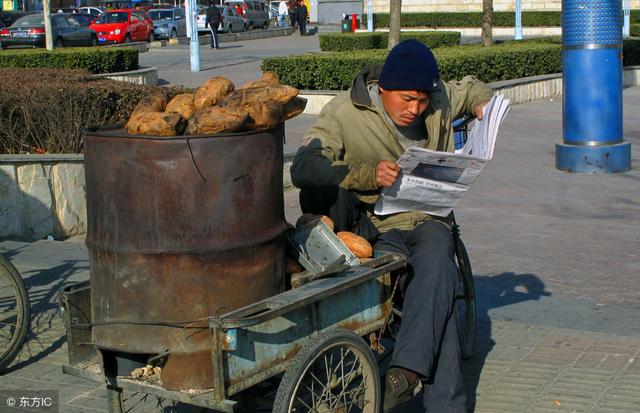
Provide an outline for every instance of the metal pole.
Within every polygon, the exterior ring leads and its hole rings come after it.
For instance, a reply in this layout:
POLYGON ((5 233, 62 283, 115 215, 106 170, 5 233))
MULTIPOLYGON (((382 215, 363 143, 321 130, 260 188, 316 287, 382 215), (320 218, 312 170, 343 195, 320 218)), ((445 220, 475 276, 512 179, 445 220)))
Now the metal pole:
POLYGON ((622 21, 621 2, 608 0, 562 0, 563 62, 563 143, 556 145, 556 168, 570 172, 609 173, 629 171, 631 167, 631 143, 623 141, 623 102, 622 95, 623 83, 622 60, 622 21))
POLYGON ((50 7, 49 0, 43 0, 42 4, 43 6, 44 25, 45 33, 45 40, 46 50, 51 51, 53 50, 53 44, 52 29, 50 17, 50 7))
POLYGON ((522 40, 523 38, 523 32, 521 20, 521 0, 516 0, 515 3, 515 40, 522 40))
POLYGON ((372 1, 372 0, 368 0, 367 3, 367 30, 368 32, 372 32, 374 31, 373 22, 372 1))
POLYGON ((623 0, 624 2, 624 15, 623 36, 625 37, 629 37, 630 35, 630 0, 623 0))
POLYGON ((198 37, 197 24, 195 20, 197 14, 196 9, 196 0, 186 0, 188 7, 187 22, 190 23, 190 32, 190 54, 191 72, 199 72, 200 70, 199 41, 198 37))

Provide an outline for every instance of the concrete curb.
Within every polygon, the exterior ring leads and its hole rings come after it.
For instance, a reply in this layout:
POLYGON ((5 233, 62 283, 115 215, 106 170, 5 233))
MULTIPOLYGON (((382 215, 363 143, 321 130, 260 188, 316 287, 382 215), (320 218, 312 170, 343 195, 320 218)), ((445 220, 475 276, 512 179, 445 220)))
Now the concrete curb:
POLYGON ((134 42, 130 43, 117 44, 107 45, 102 45, 98 47, 105 48, 133 48, 137 49, 139 53, 143 53, 148 51, 149 47, 149 43, 147 42, 134 42))
MULTIPOLYGON (((266 30, 254 29, 249 31, 236 33, 219 33, 218 38, 220 43, 224 43, 249 40, 277 37, 284 36, 288 36, 295 32, 295 29, 291 28, 271 28, 266 30)), ((209 44, 211 41, 211 37, 209 33, 208 35, 199 36, 199 44, 209 44)), ((190 45, 190 38, 186 37, 181 37, 177 39, 179 45, 190 45)), ((157 47, 159 46, 154 44, 153 47, 157 47)), ((169 41, 164 44, 168 45, 169 41)), ((161 43, 160 41, 153 43, 161 43)))
POLYGON ((92 75, 91 77, 95 79, 102 79, 106 78, 114 80, 123 81, 140 85, 152 85, 154 86, 158 84, 158 80, 157 67, 152 66, 152 67, 141 68, 137 70, 123 72, 119 72, 99 74, 92 75))

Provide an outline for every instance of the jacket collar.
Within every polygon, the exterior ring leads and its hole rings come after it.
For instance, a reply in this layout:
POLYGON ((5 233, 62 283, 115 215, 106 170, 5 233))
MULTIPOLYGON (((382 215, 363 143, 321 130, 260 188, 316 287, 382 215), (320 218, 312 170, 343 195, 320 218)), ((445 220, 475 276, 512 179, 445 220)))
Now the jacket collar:
POLYGON ((372 83, 377 83, 382 69, 382 65, 367 65, 357 74, 352 83, 350 94, 351 99, 354 105, 361 106, 375 110, 368 89, 368 85, 372 83))

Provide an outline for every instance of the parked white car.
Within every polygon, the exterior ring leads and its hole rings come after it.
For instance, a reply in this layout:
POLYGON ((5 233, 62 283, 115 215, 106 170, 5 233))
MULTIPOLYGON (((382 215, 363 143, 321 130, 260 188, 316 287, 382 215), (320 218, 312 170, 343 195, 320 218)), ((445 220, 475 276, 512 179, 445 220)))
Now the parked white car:
POLYGON ((90 7, 86 6, 88 7, 80 7, 79 9, 81 13, 85 13, 90 14, 95 17, 96 17, 103 13, 104 11, 103 9, 96 7, 90 7))

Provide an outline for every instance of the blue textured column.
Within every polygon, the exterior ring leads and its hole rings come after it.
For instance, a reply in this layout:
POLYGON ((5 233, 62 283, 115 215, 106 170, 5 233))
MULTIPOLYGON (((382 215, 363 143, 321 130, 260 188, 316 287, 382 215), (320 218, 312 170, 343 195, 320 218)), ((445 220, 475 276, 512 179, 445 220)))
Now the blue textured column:
POLYGON ((623 113, 622 95, 623 83, 622 60, 622 9, 620 0, 562 0, 563 58, 563 144, 556 144, 556 165, 558 169, 574 172, 608 173, 629 171, 631 165, 630 152, 630 143, 623 141, 622 117, 623 113))

